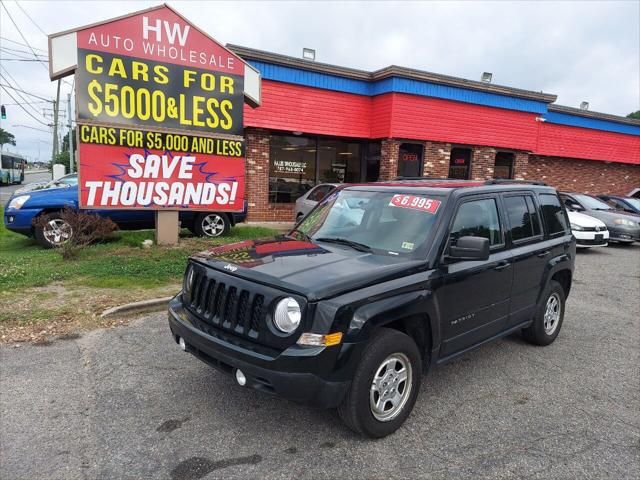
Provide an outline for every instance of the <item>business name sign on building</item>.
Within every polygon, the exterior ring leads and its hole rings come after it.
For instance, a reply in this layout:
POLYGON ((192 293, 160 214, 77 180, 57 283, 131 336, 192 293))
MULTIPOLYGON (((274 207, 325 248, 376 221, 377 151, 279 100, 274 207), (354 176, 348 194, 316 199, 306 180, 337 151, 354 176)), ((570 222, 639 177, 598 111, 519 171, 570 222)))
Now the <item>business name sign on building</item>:
POLYGON ((165 5, 50 37, 50 74, 53 79, 75 71, 78 134, 80 203, 83 208, 190 209, 229 211, 241 211, 244 203, 244 170, 243 107, 245 96, 245 74, 252 73, 250 66, 167 6, 165 5))

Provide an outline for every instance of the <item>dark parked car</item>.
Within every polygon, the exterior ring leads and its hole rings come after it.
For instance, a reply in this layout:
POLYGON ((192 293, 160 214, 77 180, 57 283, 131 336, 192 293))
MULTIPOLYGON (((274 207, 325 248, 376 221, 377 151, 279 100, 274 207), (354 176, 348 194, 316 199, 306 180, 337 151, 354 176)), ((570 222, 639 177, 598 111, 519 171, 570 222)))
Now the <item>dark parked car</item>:
POLYGON ((614 208, 625 212, 633 214, 640 215, 640 199, 631 197, 620 196, 610 195, 600 195, 597 197, 604 201, 614 208))
MULTIPOLYGON (((47 187, 14 194, 7 202, 4 212, 4 221, 6 229, 35 238, 45 248, 55 247, 69 240, 72 233, 59 214, 64 207, 78 209, 78 184, 52 182, 47 187), (48 220, 45 225, 37 228, 33 224, 34 219, 44 215, 48 220)), ((233 213, 190 211, 180 211, 179 218, 182 225, 197 235, 215 237, 228 233, 232 226, 246 219, 246 204, 243 213, 233 213)), ((154 210, 147 210, 85 210, 89 213, 95 213, 111 219, 123 230, 132 230, 154 228, 155 222, 154 210)))
POLYGON ((238 384, 320 407, 337 407, 342 420, 352 429, 369 437, 381 437, 396 431, 409 415, 417 397, 423 373, 432 366, 452 360, 483 344, 520 330, 532 344, 547 345, 556 340, 562 324, 566 299, 571 288, 576 246, 566 213, 553 187, 520 183, 415 180, 340 187, 323 200, 289 234, 266 241, 247 241, 216 248, 189 258, 182 292, 169 303, 169 324, 175 341, 186 351, 235 378, 238 384))
POLYGON ((583 213, 601 220, 607 226, 610 236, 608 241, 626 244, 630 244, 636 241, 640 241, 640 216, 620 211, 615 209, 601 200, 591 195, 576 193, 561 192, 560 197, 568 210, 583 213))

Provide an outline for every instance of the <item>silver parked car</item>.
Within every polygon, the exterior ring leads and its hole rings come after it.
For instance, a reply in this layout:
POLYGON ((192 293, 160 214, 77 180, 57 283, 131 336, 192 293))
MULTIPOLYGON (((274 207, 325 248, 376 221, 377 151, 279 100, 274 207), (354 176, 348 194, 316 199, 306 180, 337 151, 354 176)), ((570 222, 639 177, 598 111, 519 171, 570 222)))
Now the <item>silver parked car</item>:
POLYGON ((298 222, 308 213, 314 208, 316 204, 332 192, 341 184, 333 183, 322 183, 311 189, 296 200, 294 213, 296 222, 298 222))

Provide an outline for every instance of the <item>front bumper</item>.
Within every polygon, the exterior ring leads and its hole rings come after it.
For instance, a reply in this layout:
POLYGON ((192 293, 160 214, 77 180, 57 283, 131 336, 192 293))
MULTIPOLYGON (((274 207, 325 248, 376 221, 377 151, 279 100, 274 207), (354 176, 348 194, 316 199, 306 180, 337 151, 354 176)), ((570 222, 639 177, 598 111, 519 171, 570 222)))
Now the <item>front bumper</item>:
POLYGON ((576 239, 576 247, 583 247, 607 246, 609 238, 609 231, 602 231, 598 232, 592 231, 571 231, 576 239))
POLYGON ((185 340, 187 351, 206 363, 228 375, 234 375, 236 370, 240 369, 247 379, 247 386, 266 393, 278 395, 293 401, 321 408, 334 408, 340 404, 350 384, 350 377, 355 367, 354 361, 358 356, 360 345, 346 343, 333 347, 302 347, 295 345, 282 352, 278 352, 268 348, 249 344, 209 325, 196 318, 183 308, 178 296, 169 303, 169 326, 176 342, 180 337, 185 340))
POLYGON ((636 241, 640 241, 640 227, 636 227, 616 225, 615 227, 609 227, 610 235, 610 240, 630 243, 636 241))
POLYGON ((4 216, 4 224, 7 229, 12 231, 26 235, 30 235, 32 231, 32 226, 33 218, 37 216, 41 211, 41 209, 31 209, 27 208, 15 209, 7 209, 5 205, 4 216))

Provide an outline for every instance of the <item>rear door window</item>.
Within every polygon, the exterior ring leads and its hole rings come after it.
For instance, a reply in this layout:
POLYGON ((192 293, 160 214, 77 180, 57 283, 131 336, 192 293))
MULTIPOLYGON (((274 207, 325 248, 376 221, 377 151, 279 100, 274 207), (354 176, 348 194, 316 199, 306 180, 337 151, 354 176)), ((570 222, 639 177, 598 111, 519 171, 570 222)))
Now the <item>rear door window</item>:
POLYGON ((529 195, 505 196, 504 199, 507 217, 509 222, 512 240, 514 242, 519 242, 529 240, 541 235, 541 230, 540 221, 538 217, 532 197, 529 195))
POLYGON ((565 211, 560 202, 559 198, 553 194, 541 194, 538 196, 541 207, 542 214, 549 236, 554 236, 563 235, 569 231, 567 219, 565 211))

